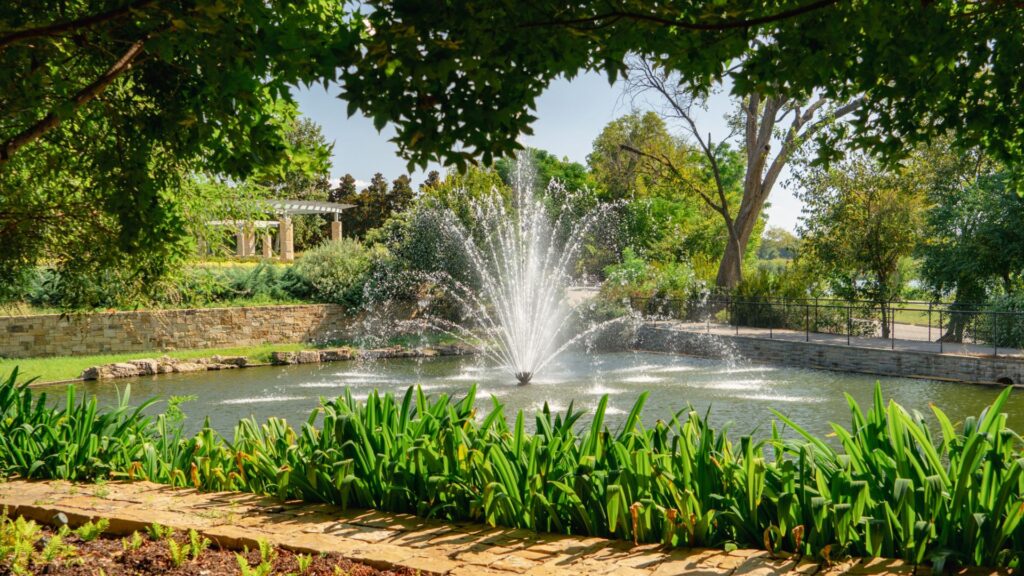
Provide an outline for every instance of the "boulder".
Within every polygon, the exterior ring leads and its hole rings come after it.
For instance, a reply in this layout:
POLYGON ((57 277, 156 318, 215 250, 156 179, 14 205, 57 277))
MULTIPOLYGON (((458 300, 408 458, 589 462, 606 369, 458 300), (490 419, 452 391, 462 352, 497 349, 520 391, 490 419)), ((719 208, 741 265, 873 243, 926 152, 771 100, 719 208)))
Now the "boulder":
POLYGON ((153 375, 159 373, 159 362, 154 359, 140 359, 138 360, 132 360, 126 363, 137 366, 140 375, 153 375))
POLYGON ((339 348, 335 349, 326 349, 320 351, 320 362, 329 362, 351 360, 353 356, 352 351, 347 348, 339 348))
POLYGON ((295 363, 303 364, 310 363, 320 363, 320 352, 316 350, 303 350, 295 353, 294 360, 295 363))
POLYGON ((204 371, 207 370, 207 365, 197 362, 179 361, 172 364, 172 372, 177 373, 184 373, 204 371))
POLYGON ((291 352, 271 352, 271 363, 275 365, 286 365, 295 363, 295 353, 291 352))
POLYGON ((230 365, 234 367, 245 367, 250 364, 249 359, 245 356, 222 356, 216 355, 211 358, 212 363, 230 365))
POLYGON ((102 380, 107 379, 122 378, 139 376, 140 372, 139 368, 133 364, 129 363, 114 363, 100 366, 96 379, 102 380))

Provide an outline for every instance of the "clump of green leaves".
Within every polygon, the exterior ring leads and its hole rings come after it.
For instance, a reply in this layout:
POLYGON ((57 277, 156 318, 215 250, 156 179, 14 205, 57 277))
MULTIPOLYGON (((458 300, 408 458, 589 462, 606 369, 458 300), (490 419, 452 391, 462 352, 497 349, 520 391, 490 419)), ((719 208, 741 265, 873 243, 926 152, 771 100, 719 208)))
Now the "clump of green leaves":
POLYGON ((173 528, 164 526, 157 523, 154 523, 147 527, 147 532, 151 540, 156 541, 160 541, 172 537, 174 532, 173 528))
POLYGON ((192 560, 195 561, 210 547, 211 542, 207 537, 200 535, 195 529, 190 529, 188 534, 189 540, 189 552, 192 560))
POLYGON ((28 568, 35 552, 35 544, 40 536, 40 528, 35 522, 19 517, 13 519, 8 517, 5 509, 3 516, 0 520, 0 562, 9 566, 14 574, 28 574, 28 568))
POLYGON ((259 540, 260 562, 255 567, 251 566, 246 557, 248 553, 248 549, 246 549, 245 554, 235 554, 242 576, 270 576, 273 571, 273 565, 277 558, 277 551, 265 540, 259 540))
POLYGON ((145 541, 141 533, 135 530, 129 537, 122 539, 122 548, 126 551, 135 551, 141 548, 145 541))
POLYGON ((84 542, 90 542, 101 536, 109 526, 109 519, 102 518, 94 522, 91 521, 84 524, 74 530, 74 534, 80 538, 84 542))
POLYGON ((168 549, 171 560, 175 567, 179 567, 184 564, 187 560, 195 561, 208 549, 211 544, 210 540, 200 534, 194 529, 190 529, 187 536, 187 540, 183 542, 179 542, 174 536, 173 531, 163 531, 163 539, 168 549))

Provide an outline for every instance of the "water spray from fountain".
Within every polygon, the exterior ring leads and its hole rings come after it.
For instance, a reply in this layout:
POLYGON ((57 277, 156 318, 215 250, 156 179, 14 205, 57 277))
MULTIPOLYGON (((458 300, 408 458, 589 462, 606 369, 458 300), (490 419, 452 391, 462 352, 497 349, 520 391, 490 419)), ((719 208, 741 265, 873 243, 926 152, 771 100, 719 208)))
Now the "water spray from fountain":
POLYGON ((441 224, 458 239, 476 277, 476 288, 452 281, 446 291, 470 315, 469 323, 458 323, 437 319, 430 319, 431 326, 473 345, 512 374, 520 384, 526 384, 561 352, 572 344, 604 327, 606 322, 580 331, 566 294, 586 238, 605 210, 595 209, 578 218, 564 201, 554 218, 543 197, 534 194, 536 174, 528 153, 520 153, 514 163, 510 180, 512 195, 510 199, 495 190, 472 203, 473 226, 471 230, 448 211, 441 224))

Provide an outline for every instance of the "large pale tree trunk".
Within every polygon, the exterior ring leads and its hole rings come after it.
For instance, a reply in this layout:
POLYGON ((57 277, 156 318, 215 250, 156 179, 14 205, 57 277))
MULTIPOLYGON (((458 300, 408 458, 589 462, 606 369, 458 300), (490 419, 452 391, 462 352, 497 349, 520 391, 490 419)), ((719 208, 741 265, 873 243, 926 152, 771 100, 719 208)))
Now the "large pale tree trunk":
POLYGON ((720 263, 716 281, 716 285, 721 288, 731 289, 736 287, 742 279, 742 264, 746 250, 765 202, 765 198, 760 195, 749 197, 745 194, 739 213, 733 223, 727 248, 720 263))

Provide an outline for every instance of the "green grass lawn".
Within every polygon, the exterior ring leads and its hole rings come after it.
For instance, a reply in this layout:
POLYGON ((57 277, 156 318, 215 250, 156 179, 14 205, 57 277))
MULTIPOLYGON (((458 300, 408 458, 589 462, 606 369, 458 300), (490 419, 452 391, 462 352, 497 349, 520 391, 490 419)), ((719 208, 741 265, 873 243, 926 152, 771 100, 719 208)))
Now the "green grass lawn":
MULTIPOLYGON (((228 356, 245 356, 257 362, 269 362, 271 353, 296 351, 304 349, 345 346, 351 343, 340 341, 323 344, 302 343, 282 344, 271 344, 243 347, 181 350, 164 352, 158 351, 80 356, 68 356, 10 359, 0 358, 0 375, 7 374, 17 366, 21 375, 20 381, 38 377, 37 382, 53 382, 78 378, 85 369, 93 366, 146 358, 158 358, 164 356, 179 359, 201 358, 215 355, 228 356)), ((432 335, 427 337, 413 336, 400 336, 389 339, 387 346, 401 345, 408 347, 427 345, 446 345, 457 344, 459 340, 443 335, 432 335)))
MULTIPOLYGON (((915 309, 909 310, 897 309, 894 313, 896 323, 901 324, 908 324, 922 326, 928 326, 929 316, 926 305, 922 307, 915 307, 915 309)), ((939 314, 937 309, 932 312, 932 324, 937 326, 939 314)))
POLYGON ((0 374, 7 374, 17 366, 24 379, 38 377, 38 381, 49 382, 78 378, 84 369, 93 366, 137 359, 167 356, 179 359, 185 359, 207 357, 215 355, 230 356, 246 356, 256 361, 265 362, 269 361, 271 353, 277 351, 293 351, 310 348, 314 345, 306 343, 268 344, 255 346, 226 348, 182 350, 162 352, 157 351, 115 354, 12 359, 0 359, 0 374))

